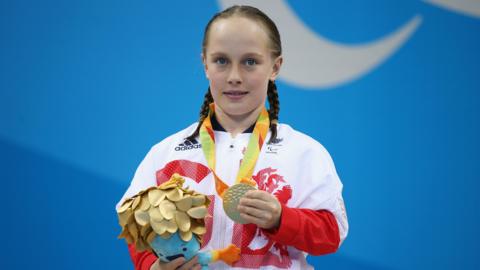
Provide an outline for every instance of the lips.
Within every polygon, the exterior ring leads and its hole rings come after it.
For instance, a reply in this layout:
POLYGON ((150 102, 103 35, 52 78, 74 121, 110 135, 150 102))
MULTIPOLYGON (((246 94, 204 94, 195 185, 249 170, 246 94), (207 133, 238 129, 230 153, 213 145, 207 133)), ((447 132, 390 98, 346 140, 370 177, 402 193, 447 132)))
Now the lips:
POLYGON ((228 91, 224 91, 223 94, 228 97, 236 99, 240 98, 248 94, 248 91, 234 90, 230 90, 228 91))
POLYGON ((224 91, 223 94, 226 95, 235 96, 239 96, 244 95, 249 93, 246 91, 234 90, 230 90, 228 91, 224 91))

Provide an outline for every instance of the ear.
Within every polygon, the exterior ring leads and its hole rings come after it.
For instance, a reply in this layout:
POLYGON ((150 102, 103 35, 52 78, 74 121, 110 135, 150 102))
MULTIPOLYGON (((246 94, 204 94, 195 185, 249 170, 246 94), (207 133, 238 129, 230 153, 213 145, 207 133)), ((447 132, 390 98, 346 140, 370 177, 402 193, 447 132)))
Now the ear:
POLYGON ((280 54, 274 61, 272 73, 269 80, 274 81, 278 75, 280 71, 281 66, 283 62, 283 58, 280 54))
POLYGON ((202 53, 201 52, 202 65, 203 63, 205 75, 207 79, 209 79, 208 74, 208 66, 207 64, 205 55, 202 53))

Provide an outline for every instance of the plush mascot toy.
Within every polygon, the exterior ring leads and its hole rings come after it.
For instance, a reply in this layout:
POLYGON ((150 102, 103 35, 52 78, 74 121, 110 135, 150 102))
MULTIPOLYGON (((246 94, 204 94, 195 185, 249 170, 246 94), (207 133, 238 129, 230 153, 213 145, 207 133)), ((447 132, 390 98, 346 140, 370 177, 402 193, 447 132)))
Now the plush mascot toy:
POLYGON ((208 206, 210 202, 206 196, 183 187, 184 179, 175 173, 170 180, 157 187, 152 187, 146 190, 141 191, 136 195, 124 201, 117 211, 119 222, 122 227, 122 231, 118 238, 124 238, 128 244, 133 244, 138 252, 147 250, 155 253, 162 262, 169 262, 179 257, 184 257, 187 261, 198 254, 198 262, 202 265, 202 269, 208 269, 208 263, 220 260, 231 265, 240 258, 240 249, 233 244, 224 249, 205 252, 199 252, 202 236, 206 233, 205 222, 208 206))

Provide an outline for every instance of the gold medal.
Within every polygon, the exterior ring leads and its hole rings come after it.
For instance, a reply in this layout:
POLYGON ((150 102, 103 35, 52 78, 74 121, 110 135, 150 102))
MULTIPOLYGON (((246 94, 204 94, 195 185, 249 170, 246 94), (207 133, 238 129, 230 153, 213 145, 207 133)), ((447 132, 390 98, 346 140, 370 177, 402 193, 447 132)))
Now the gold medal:
POLYGON ((242 224, 248 223, 241 217, 239 212, 237 208, 240 200, 249 190, 255 190, 255 187, 243 183, 239 183, 241 184, 236 184, 231 187, 227 189, 223 195, 223 207, 225 212, 227 216, 237 223, 242 224))

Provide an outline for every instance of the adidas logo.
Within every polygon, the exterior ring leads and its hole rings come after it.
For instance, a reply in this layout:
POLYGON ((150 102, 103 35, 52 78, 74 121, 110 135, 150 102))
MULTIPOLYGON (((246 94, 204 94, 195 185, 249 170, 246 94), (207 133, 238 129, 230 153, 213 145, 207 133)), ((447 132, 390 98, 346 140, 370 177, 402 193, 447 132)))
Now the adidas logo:
POLYGON ((201 143, 200 145, 196 139, 190 140, 186 139, 184 142, 175 147, 175 151, 184 151, 194 149, 201 148, 201 143))
POLYGON ((270 143, 268 143, 269 145, 278 144, 282 142, 283 140, 283 138, 276 138, 270 143))

